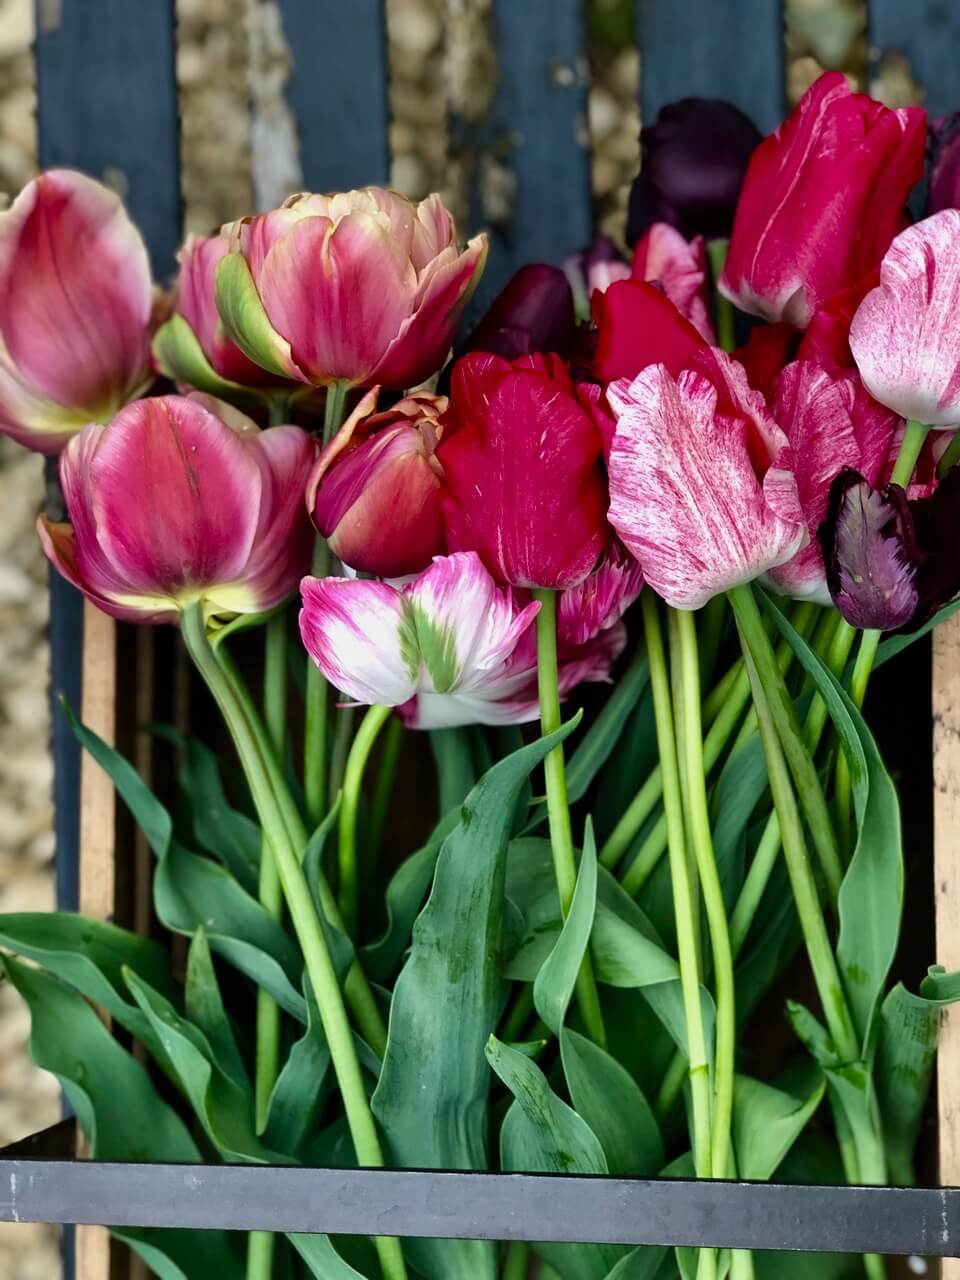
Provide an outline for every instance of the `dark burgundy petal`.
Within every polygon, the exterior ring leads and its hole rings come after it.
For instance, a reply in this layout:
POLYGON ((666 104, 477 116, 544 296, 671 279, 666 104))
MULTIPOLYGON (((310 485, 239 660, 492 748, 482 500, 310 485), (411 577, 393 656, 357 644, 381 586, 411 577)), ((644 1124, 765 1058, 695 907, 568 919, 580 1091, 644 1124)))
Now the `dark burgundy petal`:
POLYGON ((957 553, 957 531, 960 526, 960 468, 954 467, 947 474, 930 497, 913 500, 909 505, 921 558, 917 576, 918 606, 915 617, 911 621, 911 629, 922 625, 944 604, 960 593, 960 557, 957 553))
POLYGON ((554 352, 567 358, 574 340, 575 322, 572 290, 566 275, 559 268, 534 262, 525 266, 515 273, 466 340, 462 352, 484 351, 512 359, 535 352, 554 352))

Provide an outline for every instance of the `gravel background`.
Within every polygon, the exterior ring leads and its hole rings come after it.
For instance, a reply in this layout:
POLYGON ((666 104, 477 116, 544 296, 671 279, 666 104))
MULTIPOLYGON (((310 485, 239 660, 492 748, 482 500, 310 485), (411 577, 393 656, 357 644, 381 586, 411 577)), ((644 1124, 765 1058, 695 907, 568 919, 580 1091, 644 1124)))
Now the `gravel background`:
MULTIPOLYGON (((251 156, 257 153, 261 199, 296 183, 294 151, 275 144, 295 134, 281 95, 290 62, 273 0, 178 0, 178 71, 182 105, 183 178, 188 229, 204 231, 255 206, 251 156)), ((50 777, 48 738, 45 568, 32 529, 42 496, 41 461, 0 439, 0 911, 49 909, 53 905, 50 777)), ((446 103, 454 100, 462 115, 481 109, 495 77, 490 0, 387 0, 392 114, 392 185, 416 197, 438 188, 457 209, 463 175, 447 153, 446 103)), ((632 0, 590 0, 590 134, 597 219, 602 231, 621 236, 627 189, 639 163, 637 92, 642 67, 631 41, 632 0)), ((0 196, 13 195, 35 171, 36 155, 32 58, 32 0, 0 0, 0 196)), ((864 0, 788 0, 786 36, 791 101, 826 67, 845 69, 858 87, 868 86, 864 0)), ((30 1021, 13 993, 0 987, 0 1145, 56 1120, 60 1104, 53 1079, 32 1068, 26 1050, 30 1021)), ((56 1280, 59 1270, 55 1236, 48 1228, 0 1225, 0 1280, 56 1280)), ((868 87, 892 106, 923 100, 903 60, 891 55, 876 69, 868 87)))

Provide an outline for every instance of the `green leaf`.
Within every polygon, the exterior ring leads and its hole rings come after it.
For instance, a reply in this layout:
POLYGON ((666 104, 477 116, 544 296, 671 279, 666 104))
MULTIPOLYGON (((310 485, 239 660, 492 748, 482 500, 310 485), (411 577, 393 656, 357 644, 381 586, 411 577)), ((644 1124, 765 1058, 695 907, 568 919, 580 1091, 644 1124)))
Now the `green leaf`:
POLYGON ((649 682, 649 668, 645 653, 638 652, 624 672, 601 710, 587 729, 566 766, 566 773, 569 803, 574 804, 583 798, 594 779, 616 748, 629 718, 649 682))
POLYGON ((584 1119, 601 1143, 610 1173, 628 1176, 653 1176, 662 1166, 665 1159, 663 1143, 655 1116, 642 1091, 629 1073, 614 1057, 585 1037, 567 1027, 560 1032, 560 1049, 565 1080, 576 1112, 584 1119))
POLYGON ((216 373, 207 359, 194 332, 182 315, 176 313, 157 330, 152 346, 153 353, 158 366, 165 376, 179 383, 185 383, 198 390, 235 403, 250 405, 262 402, 262 398, 249 388, 233 382, 216 373))
POLYGON ((660 1246, 640 1246, 625 1257, 609 1272, 605 1280, 659 1280, 661 1270, 670 1250, 660 1246))
POLYGON ((291 365, 289 346, 273 328, 261 301, 247 263, 240 252, 230 252, 221 261, 216 272, 216 291, 217 309, 226 331, 247 357, 263 369, 280 377, 289 378, 291 365))
MULTIPOLYGON (((501 1164, 504 1170, 572 1174, 607 1174, 608 1166, 600 1142, 587 1123, 554 1093, 542 1071, 529 1059, 491 1036, 486 1047, 487 1061, 514 1097, 501 1128, 500 1141, 501 1164)), ((565 1276, 575 1276, 580 1280, 604 1280, 609 1271, 624 1254, 624 1250, 615 1246, 540 1244, 536 1250, 565 1276)))
POLYGON ((903 896, 903 866, 900 813, 896 791, 865 720, 842 688, 767 596, 763 603, 803 665, 826 703, 845 752, 852 782, 858 834, 856 846, 841 887, 838 904, 840 922, 837 957, 851 1011, 865 1056, 870 1054, 880 1002, 898 942, 903 896))
POLYGON ((747 1076, 737 1075, 735 1085, 733 1124, 733 1139, 739 1177, 747 1180, 766 1181, 770 1179, 822 1100, 826 1083, 821 1071, 813 1069, 808 1084, 800 1093, 789 1092, 747 1076))
POLYGON ((960 999, 960 972, 947 972, 943 966, 933 965, 928 970, 927 976, 922 981, 920 987, 920 993, 924 998, 944 1004, 951 1003, 960 999))
POLYGON ((789 999, 786 1003, 787 1016, 795 1033, 816 1062, 823 1068, 836 1066, 838 1061, 835 1048, 825 1027, 806 1007, 789 999))
MULTIPOLYGON (((372 1104, 395 1164, 406 1167, 487 1169, 489 1075, 483 1049, 500 1016, 502 997, 500 951, 506 854, 515 799, 532 769, 575 728, 576 719, 554 734, 526 747, 494 766, 475 786, 463 806, 457 826, 445 840, 437 862, 432 892, 414 927, 410 954, 395 986, 389 1022, 388 1043, 380 1079, 372 1104)), ((487 1241, 417 1241, 409 1246, 414 1265, 432 1280, 461 1275, 490 1280, 496 1275, 496 1248, 487 1241)))
POLYGON ((329 1048, 322 1030, 319 1013, 309 982, 304 982, 308 1021, 304 1035, 292 1045, 272 1092, 263 1139, 267 1146, 298 1157, 333 1086, 329 1048))
POLYGON ((338 820, 342 796, 340 792, 316 829, 310 837, 303 856, 303 868, 314 903, 320 917, 325 920, 326 916, 322 904, 319 889, 321 879, 324 873, 323 858, 326 843, 338 820))
POLYGON ((747 831, 753 814, 768 785, 765 759, 759 735, 755 733, 728 758, 722 770, 712 797, 712 808, 716 815, 713 825, 714 850, 728 912, 732 911, 743 882, 743 859, 747 831))
POLYGON ((329 1237, 322 1235, 289 1234, 288 1238, 306 1264, 311 1274, 319 1280, 365 1280, 364 1276, 347 1263, 336 1250, 329 1237))
POLYGON ((537 975, 533 989, 533 998, 538 1014, 555 1035, 559 1035, 588 946, 596 908, 597 876, 596 850, 592 826, 588 818, 581 859, 571 906, 556 943, 537 975))
POLYGON ((438 808, 441 815, 447 814, 462 804, 477 780, 469 728, 448 728, 429 731, 428 736, 437 774, 438 786, 438 808))
POLYGON ((927 635, 938 625, 947 620, 960 610, 960 598, 945 605, 921 628, 908 634, 891 635, 880 643, 874 663, 874 668, 882 666, 909 646, 927 635))
POLYGON ((257 1137, 254 1129, 253 1100, 249 1089, 239 1087, 217 1067, 212 1049, 202 1031, 184 1018, 179 1017, 169 1002, 128 971, 126 980, 132 994, 151 1023, 177 1073, 181 1085, 209 1139, 224 1159, 231 1162, 290 1163, 285 1157, 267 1148, 257 1137))
POLYGON ((212 1052, 216 1066, 241 1090, 249 1094, 250 1083, 229 1017, 224 1006, 205 929, 201 927, 195 932, 188 951, 185 993, 185 1009, 187 1018, 204 1034, 212 1052))

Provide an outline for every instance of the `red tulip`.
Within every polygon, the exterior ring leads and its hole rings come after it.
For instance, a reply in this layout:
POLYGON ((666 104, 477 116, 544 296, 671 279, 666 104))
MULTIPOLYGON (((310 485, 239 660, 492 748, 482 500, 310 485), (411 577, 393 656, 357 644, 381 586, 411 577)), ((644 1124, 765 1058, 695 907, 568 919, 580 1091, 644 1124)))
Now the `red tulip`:
POLYGON ((784 367, 792 360, 802 333, 793 326, 780 321, 779 323, 755 325, 751 330, 747 342, 733 353, 735 358, 745 369, 750 386, 761 392, 769 402, 772 396, 776 379, 784 367))
POLYGON ((575 586, 591 572, 608 540, 605 516, 607 494, 601 463, 602 439, 591 417, 579 402, 566 365, 554 356, 527 356, 511 363, 498 357, 475 353, 462 358, 453 369, 451 401, 437 455, 446 477, 443 498, 449 550, 476 550, 498 581, 517 586, 555 588, 575 586))
POLYGON ((653 284, 632 279, 613 283, 604 293, 595 292, 592 299, 592 309, 598 337, 592 372, 598 382, 607 383, 619 378, 633 378, 649 365, 661 363, 674 375, 684 367, 693 352, 707 345, 697 329, 685 318, 664 292, 653 284))
POLYGON ((412 394, 385 411, 376 413, 376 391, 368 394, 318 459, 307 485, 307 507, 319 532, 326 537, 333 552, 354 570, 393 579, 421 572, 446 549, 441 499, 442 471, 434 455, 441 430, 439 420, 449 400, 423 392, 412 394))
POLYGON ((782 126, 759 146, 753 155, 741 194, 720 288, 723 293, 745 311, 806 327, 818 307, 838 292, 856 283, 879 263, 894 236, 903 228, 906 197, 923 172, 925 113, 919 108, 890 109, 864 95, 853 93, 841 73, 827 73, 815 82, 782 126))

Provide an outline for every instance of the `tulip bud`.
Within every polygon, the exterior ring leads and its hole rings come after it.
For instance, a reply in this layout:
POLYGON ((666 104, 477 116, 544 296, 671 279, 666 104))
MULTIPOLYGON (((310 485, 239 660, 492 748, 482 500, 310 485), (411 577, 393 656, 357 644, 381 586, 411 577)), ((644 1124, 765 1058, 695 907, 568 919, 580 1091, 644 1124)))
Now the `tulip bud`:
POLYGON ((573 296, 566 276, 560 269, 544 264, 534 263, 521 267, 497 296, 464 345, 463 352, 480 351, 498 355, 510 360, 537 352, 553 352, 565 358, 569 356, 574 341, 575 325, 573 296))
POLYGON ((656 221, 673 225, 688 239, 700 234, 708 238, 729 237, 737 201, 751 155, 762 138, 752 121, 729 102, 689 98, 663 106, 654 123, 641 129, 642 168, 630 191, 627 227, 627 242, 634 245, 656 221))
POLYGON ((862 94, 853 93, 841 72, 823 74, 806 93, 786 121, 758 147, 750 161, 719 286, 721 293, 746 312, 806 327, 817 308, 836 293, 855 284, 878 264, 894 236, 905 225, 904 208, 909 191, 922 175, 926 114, 919 108, 890 109, 862 94))
POLYGON ((595 291, 604 292, 614 281, 631 278, 630 267, 614 243, 606 236, 597 236, 589 249, 568 256, 564 262, 563 269, 572 290, 575 311, 578 318, 585 321, 590 320, 591 310, 590 301, 595 291))
POLYGON ((708 267, 706 243, 701 235, 689 242, 676 230, 666 223, 659 222, 652 225, 635 247, 631 271, 633 279, 655 283, 686 320, 690 322, 707 344, 713 344, 715 336, 708 306, 708 267))
POLYGON ((417 205, 390 191, 368 188, 329 196, 307 194, 291 196, 280 209, 225 227, 232 247, 217 269, 217 306, 227 333, 253 362, 272 374, 316 385, 342 384, 402 389, 420 384, 445 361, 461 316, 487 257, 486 236, 477 236, 459 252, 453 219, 436 194, 417 205))
POLYGON ((261 431, 248 417, 208 396, 157 396, 125 407, 108 425, 90 424, 65 448, 60 461, 60 476, 71 524, 54 524, 41 517, 38 530, 47 556, 62 574, 105 612, 128 621, 175 622, 181 610, 200 600, 208 618, 267 611, 289 596, 310 564, 314 536, 302 504, 303 479, 316 454, 311 437, 293 425, 261 431))
POLYGON ((375 413, 376 392, 369 393, 319 458, 306 487, 307 506, 314 523, 341 561, 355 570, 388 578, 399 578, 422 571, 446 548, 441 499, 442 471, 434 455, 441 430, 439 419, 449 400, 423 392, 410 395, 382 413, 375 413))
POLYGON ((577 585, 593 569, 609 538, 605 517, 607 495, 601 462, 602 438, 590 414, 581 406, 566 366, 555 356, 536 355, 509 362, 497 356, 473 353, 461 359, 453 370, 451 406, 444 418, 444 432, 437 454, 445 475, 443 501, 449 549, 477 552, 497 580, 516 586, 558 588, 577 585))
POLYGON ((149 264, 144 243, 116 195, 83 174, 68 170, 49 170, 30 182, 0 217, 0 430, 33 450, 55 455, 88 421, 105 422, 122 406, 145 391, 152 377, 149 365, 150 323, 153 298, 149 264))

